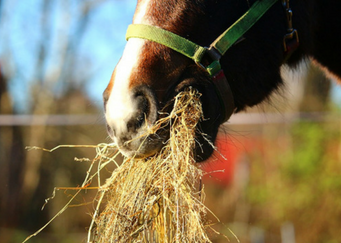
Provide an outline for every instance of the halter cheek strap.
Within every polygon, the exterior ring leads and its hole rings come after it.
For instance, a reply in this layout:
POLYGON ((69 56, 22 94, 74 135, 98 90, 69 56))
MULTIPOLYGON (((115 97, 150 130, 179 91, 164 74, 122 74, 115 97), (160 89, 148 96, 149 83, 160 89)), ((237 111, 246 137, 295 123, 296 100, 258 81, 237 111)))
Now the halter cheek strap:
POLYGON ((232 45, 236 43, 268 10, 277 0, 258 0, 253 4, 249 10, 223 33, 207 48, 196 44, 187 39, 168 31, 155 26, 138 24, 133 24, 129 26, 126 35, 126 39, 135 38, 141 38, 156 42, 172 49, 191 59, 202 68, 204 68, 211 77, 222 107, 223 122, 227 121, 235 110, 234 99, 228 82, 222 70, 220 63, 220 59, 232 45), (206 66, 202 64, 202 58, 207 54, 213 62, 206 66))

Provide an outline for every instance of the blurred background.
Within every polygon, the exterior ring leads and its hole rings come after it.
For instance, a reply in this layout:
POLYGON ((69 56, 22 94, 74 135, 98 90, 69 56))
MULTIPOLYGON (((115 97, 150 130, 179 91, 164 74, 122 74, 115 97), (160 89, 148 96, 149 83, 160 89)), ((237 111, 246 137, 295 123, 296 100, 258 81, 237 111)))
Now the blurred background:
MULTIPOLYGON (((75 161, 74 158, 93 158, 96 150, 80 148, 63 148, 51 153, 39 150, 27 151, 26 146, 52 148, 60 144, 91 145, 110 141, 106 134, 102 105, 102 94, 121 55, 125 44, 125 32, 135 10, 136 0, 0 0, 0 242, 21 242, 51 219, 66 203, 73 191, 58 191, 56 197, 41 211, 46 198, 51 197, 54 187, 76 187, 82 183, 90 163, 75 161)), ((233 117, 221 130, 218 141, 218 151, 209 162, 201 165, 207 173, 204 179, 207 205, 222 222, 218 223, 211 214, 209 218, 221 235, 212 234, 213 242, 229 242, 272 243, 338 243, 341 239, 341 89, 323 75, 321 71, 306 61, 294 72, 290 72, 285 66, 282 71, 287 83, 285 88, 273 96, 270 102, 233 117)), ((30 242, 85 242, 93 208, 91 201, 94 195, 90 192, 79 197, 77 203, 84 206, 70 208, 30 242)))

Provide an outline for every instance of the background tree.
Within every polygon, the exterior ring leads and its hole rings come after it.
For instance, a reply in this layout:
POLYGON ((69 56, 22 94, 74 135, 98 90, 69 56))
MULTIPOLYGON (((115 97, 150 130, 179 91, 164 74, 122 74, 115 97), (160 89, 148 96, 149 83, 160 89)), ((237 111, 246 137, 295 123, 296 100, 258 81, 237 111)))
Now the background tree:
MULTIPOLYGON (((28 2, 6 2, 17 8, 23 8, 22 4, 27 6, 26 16, 20 16, 21 21, 13 17, 12 13, 1 11, 1 1, 0 8, 0 26, 9 29, 11 25, 17 27, 16 34, 25 38, 21 40, 12 35, 1 35, 0 62, 3 66, 0 78, 0 115, 25 113, 32 115, 31 126, 0 126, 0 182, 3 186, 0 191, 0 235, 3 242, 19 242, 46 223, 63 205, 63 199, 54 201, 41 213, 41 208, 46 198, 50 197, 55 186, 75 186, 81 183, 88 165, 73 161, 73 157, 92 157, 95 152, 77 149, 53 155, 40 151, 25 151, 25 146, 29 145, 50 148, 62 144, 95 144, 105 141, 107 135, 103 123, 102 110, 95 106, 86 93, 85 87, 91 76, 84 76, 94 69, 89 57, 82 50, 82 42, 90 24, 94 13, 105 1, 60 1, 39 0, 28 2), (77 126, 68 126, 66 121, 60 126, 52 126, 48 124, 50 114, 77 115, 93 115, 97 121, 89 120, 89 124, 77 126), (19 99, 27 99, 24 108, 13 106, 12 103, 17 104, 19 99), (26 42, 25 49, 19 53, 15 43, 26 42), (18 234, 19 230, 26 230, 22 235, 18 234), (45 119, 45 124, 41 124, 41 118, 45 119)), ((85 213, 92 210, 83 208, 81 214, 76 210, 67 215, 63 222, 58 222, 50 228, 50 232, 58 232, 56 241, 61 242, 67 238, 60 230, 65 230, 86 233, 86 227, 91 218, 85 213)))

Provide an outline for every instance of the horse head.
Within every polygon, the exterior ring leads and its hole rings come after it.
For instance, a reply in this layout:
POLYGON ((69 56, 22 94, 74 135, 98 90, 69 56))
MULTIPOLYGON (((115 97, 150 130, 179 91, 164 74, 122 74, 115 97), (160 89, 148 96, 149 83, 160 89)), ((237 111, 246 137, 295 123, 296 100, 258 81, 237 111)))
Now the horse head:
MULTIPOLYGON (((220 125, 225 121, 221 99, 227 99, 230 94, 224 94, 217 95, 217 88, 212 81, 212 77, 201 67, 184 55, 162 44, 142 38, 130 38, 127 43, 122 56, 113 73, 109 84, 104 93, 105 110, 108 132, 125 156, 147 157, 159 151, 168 137, 167 131, 160 131, 156 134, 145 136, 147 129, 159 119, 161 110, 168 109, 166 105, 177 93, 190 86, 195 88, 202 94, 201 98, 205 120, 200 122, 199 127, 205 137, 198 135, 196 153, 197 161, 206 160, 212 153, 213 149, 208 140, 214 142, 220 125)), ((233 95, 230 99, 236 112, 259 103, 281 84, 280 69, 285 57, 283 50, 283 37, 287 31, 286 15, 280 0, 276 2, 236 43, 220 58, 220 63, 233 95)), ((255 1, 232 0, 226 1, 199 0, 195 1, 189 0, 139 0, 136 9, 132 23, 158 27, 187 39, 203 47, 208 46, 222 33, 247 11, 255 1)), ((208 62, 210 58, 205 56, 201 59, 204 64, 208 62)))

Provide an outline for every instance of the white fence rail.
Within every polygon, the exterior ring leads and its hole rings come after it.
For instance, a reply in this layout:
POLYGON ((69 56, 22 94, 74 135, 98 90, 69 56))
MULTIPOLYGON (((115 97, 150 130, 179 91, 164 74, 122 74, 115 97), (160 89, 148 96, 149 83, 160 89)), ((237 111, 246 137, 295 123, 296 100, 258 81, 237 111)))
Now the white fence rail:
MULTIPOLYGON (((226 124, 233 125, 250 125, 273 124, 277 124, 290 123, 300 121, 327 122, 341 122, 341 112, 340 114, 318 112, 314 113, 246 113, 234 114, 226 124)), ((105 123, 104 115, 71 115, 59 114, 57 115, 0 115, 0 126, 37 126, 41 125, 58 126, 83 125, 100 125, 105 123)))
POLYGON ((104 116, 101 117, 97 115, 0 115, 0 126, 39 126, 43 125, 56 126, 81 125, 87 125, 104 124, 104 116))

